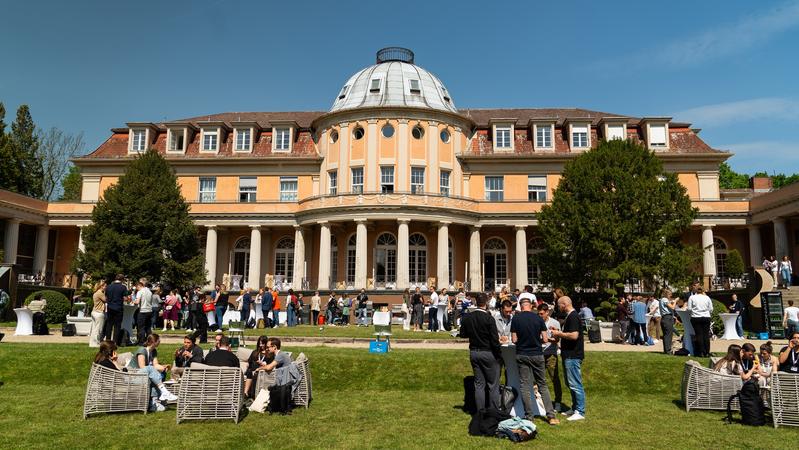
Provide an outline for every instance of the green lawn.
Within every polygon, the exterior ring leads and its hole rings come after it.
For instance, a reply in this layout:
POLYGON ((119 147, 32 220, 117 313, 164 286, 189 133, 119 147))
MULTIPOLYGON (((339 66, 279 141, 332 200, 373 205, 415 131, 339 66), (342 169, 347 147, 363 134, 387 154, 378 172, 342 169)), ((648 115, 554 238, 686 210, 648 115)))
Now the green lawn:
MULTIPOLYGON (((76 345, 0 344, 0 401, 0 448, 204 448, 259 447, 298 448, 512 448, 513 444, 493 438, 471 437, 466 433, 469 417, 462 412, 462 377, 471 373, 466 350, 396 350, 387 355, 369 355, 365 350, 319 347, 286 347, 296 353, 303 350, 309 356, 315 397, 309 410, 296 410, 291 416, 248 415, 236 426, 231 421, 175 424, 174 407, 164 413, 147 414, 133 413, 95 416, 83 421, 82 406, 92 349, 76 345)), ((756 428, 723 424, 721 412, 685 412, 678 404, 683 358, 644 353, 609 353, 589 352, 584 371, 588 398, 587 421, 551 427, 539 421, 538 445, 550 448, 784 448, 797 439, 797 429, 764 427, 756 428)))

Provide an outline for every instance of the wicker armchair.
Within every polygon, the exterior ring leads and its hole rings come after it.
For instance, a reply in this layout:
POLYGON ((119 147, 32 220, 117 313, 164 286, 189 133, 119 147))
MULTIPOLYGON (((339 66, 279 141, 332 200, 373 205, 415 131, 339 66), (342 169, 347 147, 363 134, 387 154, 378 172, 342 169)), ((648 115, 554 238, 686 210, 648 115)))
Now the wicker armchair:
POLYGON ((178 399, 176 419, 177 423, 187 420, 232 419, 238 424, 240 410, 242 405, 243 375, 240 368, 224 367, 212 367, 195 363, 185 371, 182 377, 178 393, 178 399))
MULTIPOLYGON (((690 360, 685 363, 681 389, 683 402, 687 411, 694 409, 726 410, 728 401, 731 396, 739 392, 742 386, 742 381, 739 376, 722 374, 701 366, 698 362, 690 360)), ((735 411, 740 409, 738 399, 734 398, 731 406, 735 411)))
POLYGON ((775 372, 772 376, 770 394, 773 420, 775 429, 780 425, 795 426, 799 426, 799 375, 782 372, 775 372))
POLYGON ((85 419, 92 414, 127 411, 143 411, 146 415, 149 405, 150 394, 149 379, 146 373, 131 373, 110 369, 97 364, 93 364, 90 371, 86 391, 83 414, 85 419))
POLYGON ((300 353, 294 363, 300 371, 301 377, 298 387, 293 396, 292 401, 295 406, 303 406, 307 409, 312 399, 312 383, 308 360, 304 353, 300 353))
POLYGON ((270 372, 263 371, 259 371, 256 381, 255 396, 263 389, 267 389, 271 386, 275 385, 277 381, 276 379, 276 375, 274 371, 270 372))

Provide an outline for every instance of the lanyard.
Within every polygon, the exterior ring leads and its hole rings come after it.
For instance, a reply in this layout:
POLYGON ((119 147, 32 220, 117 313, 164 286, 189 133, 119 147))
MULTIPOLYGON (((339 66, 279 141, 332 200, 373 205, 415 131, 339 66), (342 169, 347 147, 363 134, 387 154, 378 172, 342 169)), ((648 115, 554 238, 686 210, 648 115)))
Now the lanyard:
POLYGON ((796 366, 799 361, 799 352, 793 351, 790 352, 792 362, 792 366, 796 366))
POLYGON ((751 368, 752 366, 752 362, 747 360, 743 360, 742 358, 741 363, 742 367, 744 371, 744 372, 748 372, 751 368), (749 366, 747 368, 747 361, 749 362, 749 366))

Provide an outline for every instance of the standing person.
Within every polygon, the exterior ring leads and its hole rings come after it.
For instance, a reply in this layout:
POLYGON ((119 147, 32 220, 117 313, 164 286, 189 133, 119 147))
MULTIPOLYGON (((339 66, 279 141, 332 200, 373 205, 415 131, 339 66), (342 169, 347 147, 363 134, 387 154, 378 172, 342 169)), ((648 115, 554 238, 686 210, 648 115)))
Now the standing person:
POLYGON ((175 290, 171 290, 167 296, 165 301, 164 312, 164 326, 162 331, 167 331, 167 329, 175 330, 177 325, 179 309, 179 301, 175 290))
POLYGON ((102 339, 103 330, 105 319, 105 315, 106 297, 105 292, 106 284, 104 280, 102 280, 96 285, 92 300, 93 298, 93 306, 91 314, 92 322, 89 337, 89 347, 100 347, 100 342, 102 339))
POLYGON ((738 313, 738 317, 736 319, 736 332, 739 337, 743 338, 744 332, 742 324, 745 311, 745 305, 743 301, 739 300, 737 294, 732 294, 732 303, 729 308, 730 313, 738 313))
POLYGON ((137 327, 137 342, 144 342, 147 336, 151 334, 152 298, 152 293, 143 280, 141 279, 137 285, 137 291, 134 304, 140 307, 136 321, 137 327))
POLYGON ((202 305, 200 298, 202 293, 199 287, 195 287, 194 290, 187 294, 187 298, 189 298, 188 317, 186 327, 188 332, 194 332, 199 326, 199 321, 198 316, 202 314, 202 305))
POLYGON ((151 302, 152 306, 151 323, 150 325, 151 329, 158 329, 158 321, 160 314, 162 310, 162 305, 163 301, 161 297, 161 291, 160 287, 156 287, 156 288, 152 290, 152 295, 151 302))
POLYGON ((792 267, 791 262, 788 256, 784 255, 782 260, 779 265, 781 280, 783 287, 790 290, 792 271, 792 267))
POLYGON ((272 311, 273 321, 273 327, 278 327, 280 322, 280 312, 281 306, 278 293, 279 294, 277 286, 274 286, 272 292, 272 305, 273 307, 272 311))
POLYGON ((438 327, 437 331, 441 332, 445 331, 445 325, 447 321, 448 317, 447 311, 449 307, 449 297, 446 288, 442 288, 439 295, 437 317, 438 327))
POLYGON ((222 329, 223 319, 225 313, 227 309, 228 297, 227 293, 223 293, 220 285, 216 285, 212 297, 215 302, 215 309, 216 323, 217 329, 222 329))
POLYGON ((367 306, 368 296, 365 292, 365 289, 362 288, 356 299, 357 301, 357 314, 358 318, 357 323, 358 326, 368 326, 367 315, 367 306))
POLYGON ((405 288, 402 295, 402 300, 401 309, 404 315, 403 323, 403 327, 404 331, 410 331, 411 316, 412 306, 410 293, 409 288, 405 288))
POLYGON ((339 306, 342 312, 342 324, 349 326, 350 322, 350 317, 352 302, 347 293, 343 293, 343 297, 340 297, 339 302, 339 306))
POLYGON ((580 309, 578 313, 578 316, 586 327, 588 326, 590 321, 594 320, 594 316, 592 310, 588 306, 587 302, 583 301, 580 309))
POLYGON ((562 356, 566 383, 571 393, 573 413, 568 417, 567 421, 576 421, 585 419, 585 392, 583 387, 581 369, 584 356, 584 349, 583 328, 580 323, 576 310, 574 310, 571 299, 566 295, 558 299, 558 307, 566 317, 561 331, 550 328, 553 338, 560 339, 562 356))
POLYGON ((429 300, 428 317, 428 328, 427 332, 436 332, 438 329, 438 319, 437 321, 438 310, 439 296, 436 290, 432 290, 429 300))
POLYGON ((336 316, 336 299, 335 292, 331 290, 328 301, 326 305, 326 323, 333 326, 333 322, 336 316))
POLYGON ((694 347, 695 355, 693 356, 704 357, 709 356, 710 350, 710 336, 711 314, 713 310, 712 300, 704 293, 704 288, 700 286, 696 290, 696 294, 689 296, 687 309, 690 311, 691 319, 691 324, 694 330, 696 343, 694 347))
POLYGON ((272 328, 271 310, 272 312, 273 302, 271 292, 269 288, 265 287, 261 296, 261 307, 263 318, 265 328, 272 328))
POLYGON ((314 294, 311 299, 311 325, 318 325, 318 318, 320 313, 321 307, 321 300, 318 289, 314 294))
MULTIPOLYGON (((512 340, 516 347, 517 354, 516 359, 519 371, 521 388, 521 393, 527 420, 533 421, 534 415, 533 399, 534 394, 533 385, 536 385, 541 396, 545 408, 547 420, 550 425, 560 424, 556 417, 546 380, 545 360, 543 354, 542 343, 549 340, 546 323, 540 316, 532 311, 532 305, 529 299, 525 298, 520 303, 521 311, 515 314, 511 323, 512 340)), ((512 309, 510 300, 504 300, 502 304, 504 310, 506 303, 508 308, 512 309)))
POLYGON ((122 343, 122 338, 123 332, 122 328, 123 306, 125 299, 129 294, 127 288, 122 282, 125 277, 121 274, 117 274, 114 281, 106 288, 106 299, 107 297, 106 310, 105 338, 112 341, 119 347, 122 343))
POLYGON ((620 325, 620 335, 622 339, 622 344, 629 344, 628 339, 628 331, 630 327, 630 321, 628 313, 628 302, 626 297, 622 297, 616 307, 617 319, 620 325))
MULTIPOLYGON (((531 285, 525 285, 522 293, 518 297, 519 302, 520 300, 525 298, 529 299, 534 306, 538 306, 538 302, 536 297, 533 293, 533 289, 531 285)), ((517 311, 518 309, 521 307, 517 307, 517 311)))
POLYGON ((640 296, 637 296, 633 304, 634 341, 634 343, 638 345, 648 345, 648 337, 646 323, 646 313, 647 309, 640 296))
POLYGON ((786 331, 786 336, 790 336, 792 332, 799 331, 799 308, 795 307, 793 300, 787 300, 788 306, 784 309, 783 326, 786 331))
POLYGON ((414 331, 419 331, 423 328, 424 314, 424 299, 420 291, 420 287, 416 287, 415 292, 412 297, 412 303, 413 309, 412 320, 414 331))
MULTIPOLYGON (((244 324, 245 328, 249 327, 253 305, 252 295, 249 289, 245 289, 243 292, 241 305, 242 309, 241 319, 244 324)), ((254 326, 250 327, 254 329, 254 326)))
POLYGON ((773 278, 774 284, 774 290, 778 289, 779 285, 779 280, 778 276, 779 268, 779 261, 776 260, 775 256, 771 256, 769 262, 769 268, 771 272, 773 278))
POLYGON ((294 293, 293 289, 289 289, 286 299, 287 323, 287 327, 292 327, 296 325, 296 297, 294 293))
POLYGON ((779 363, 779 371, 795 374, 799 374, 799 331, 793 331, 789 336, 789 341, 788 346, 781 348, 778 359, 779 363))
POLYGON ((511 343, 512 339, 512 322, 514 309, 511 301, 507 300, 502 302, 500 309, 500 314, 495 319, 499 337, 499 342, 503 345, 511 343))
POLYGON ((661 319, 660 308, 659 306, 660 302, 654 298, 655 297, 650 295, 648 305, 648 312, 651 317, 649 324, 649 335, 656 339, 661 339, 661 319))
POLYGON ((663 334, 663 352, 666 354, 671 354, 675 320, 674 315, 676 304, 672 296, 672 292, 668 289, 663 289, 662 296, 658 302, 661 319, 660 323, 663 334))
POLYGON ((460 330, 460 337, 469 339, 470 361, 474 373, 475 403, 478 411, 486 408, 486 390, 488 390, 488 406, 494 409, 500 410, 499 382, 500 376, 500 364, 501 352, 495 320, 487 310, 487 297, 483 294, 479 294, 477 301, 477 309, 463 318, 460 330))
POLYGON ((626 297, 627 317, 629 318, 629 325, 625 339, 629 344, 633 345, 637 342, 634 337, 637 327, 633 321, 634 311, 634 299, 631 294, 627 294, 626 297))
POLYGON ((543 302, 537 306, 538 313, 545 323, 547 328, 547 340, 542 343, 542 349, 544 357, 546 370, 554 389, 553 409, 557 412, 562 411, 562 389, 560 379, 558 361, 558 339, 552 336, 552 330, 561 330, 560 323, 551 316, 551 311, 549 305, 543 302))
POLYGON ((461 317, 463 313, 463 306, 466 295, 463 287, 461 287, 456 295, 454 311, 454 315, 452 327, 456 328, 460 327, 461 317))
POLYGON ((207 343, 207 334, 209 326, 207 314, 203 310, 203 306, 208 300, 205 293, 201 292, 198 298, 198 305, 197 309, 198 311, 196 316, 197 320, 197 330, 194 334, 199 340, 200 343, 207 343))

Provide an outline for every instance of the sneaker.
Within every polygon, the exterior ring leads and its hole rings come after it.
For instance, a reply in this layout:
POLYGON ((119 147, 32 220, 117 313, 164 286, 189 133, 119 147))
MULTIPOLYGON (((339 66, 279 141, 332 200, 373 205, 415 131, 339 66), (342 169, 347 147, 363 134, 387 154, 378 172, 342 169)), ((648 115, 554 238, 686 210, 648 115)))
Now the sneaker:
POLYGON ((575 411, 575 412, 566 419, 569 421, 576 421, 583 420, 586 418, 580 413, 575 411))
POLYGON ((165 388, 161 390, 161 394, 159 398, 160 401, 165 401, 169 402, 176 401, 178 397, 171 393, 168 389, 165 388))
POLYGON ((162 404, 160 402, 156 402, 154 412, 164 412, 166 409, 166 407, 162 404))
POLYGON ((574 414, 575 413, 571 408, 564 411, 561 411, 561 414, 568 417, 574 414))
POLYGON ((162 330, 162 332, 166 332, 167 330, 167 329, 165 326, 162 330))

